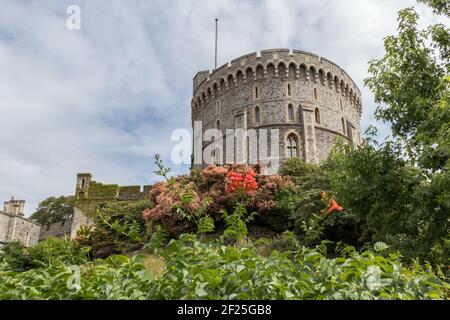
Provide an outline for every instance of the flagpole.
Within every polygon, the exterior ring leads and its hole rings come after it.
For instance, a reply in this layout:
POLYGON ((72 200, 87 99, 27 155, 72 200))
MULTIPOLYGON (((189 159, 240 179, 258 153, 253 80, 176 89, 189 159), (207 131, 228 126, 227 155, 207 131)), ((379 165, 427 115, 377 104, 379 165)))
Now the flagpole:
POLYGON ((217 69, 217 59, 218 61, 217 57, 218 41, 218 18, 215 18, 215 69, 217 69))

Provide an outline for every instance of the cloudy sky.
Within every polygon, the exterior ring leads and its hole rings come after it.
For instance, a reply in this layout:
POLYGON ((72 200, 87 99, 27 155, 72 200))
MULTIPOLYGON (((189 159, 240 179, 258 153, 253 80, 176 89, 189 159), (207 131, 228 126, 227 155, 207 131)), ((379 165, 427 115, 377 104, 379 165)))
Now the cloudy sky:
MULTIPOLYGON (((147 184, 155 181, 153 159, 154 153, 160 153, 170 166, 171 132, 177 128, 190 128, 190 104, 193 77, 197 71, 212 68, 214 60, 214 17, 220 18, 219 45, 219 66, 244 54, 268 48, 286 48, 307 50, 330 59, 344 68, 363 91, 363 127, 374 124, 373 113, 375 107, 372 95, 363 86, 363 80, 367 75, 367 60, 383 56, 382 38, 395 32, 397 10, 416 4, 425 26, 436 21, 430 10, 410 0, 268 0, 264 1, 226 0, 221 1, 193 0, 130 1, 1 0, 0 16, 0 202, 13 197, 27 200, 26 213, 31 214, 39 202, 51 195, 73 194, 77 172, 91 172, 97 181, 126 185, 147 184), (68 5, 78 5, 81 10, 81 30, 69 30, 66 26, 68 5)), ((187 166, 173 166, 174 172, 187 172, 187 166)), ((387 126, 379 125, 387 133, 387 126)))

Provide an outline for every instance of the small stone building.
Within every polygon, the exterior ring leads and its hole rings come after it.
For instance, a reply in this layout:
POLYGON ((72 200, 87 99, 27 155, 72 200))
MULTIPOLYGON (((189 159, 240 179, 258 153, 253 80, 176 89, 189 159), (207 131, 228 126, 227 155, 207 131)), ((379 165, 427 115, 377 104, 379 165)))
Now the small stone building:
POLYGON ((11 200, 4 202, 4 206, 3 211, 0 209, 0 246, 13 241, 20 241, 27 247, 38 243, 40 233, 41 225, 24 217, 24 210, 25 200, 16 200, 12 197, 11 200))

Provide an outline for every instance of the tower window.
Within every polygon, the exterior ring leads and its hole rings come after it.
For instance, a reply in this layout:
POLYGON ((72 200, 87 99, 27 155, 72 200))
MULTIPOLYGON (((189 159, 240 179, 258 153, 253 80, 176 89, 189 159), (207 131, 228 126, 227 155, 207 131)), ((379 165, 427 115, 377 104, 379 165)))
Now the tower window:
POLYGON ((342 130, 344 134, 346 133, 345 126, 345 122, 344 118, 341 119, 342 125, 342 130))
POLYGON ((213 151, 213 156, 215 164, 218 165, 222 164, 222 162, 221 153, 219 148, 215 148, 213 151))
POLYGON ((221 112, 221 106, 220 101, 217 101, 216 104, 216 114, 220 114, 221 112))
POLYGON ((290 96, 291 96, 291 85, 289 82, 287 85, 287 95, 290 96))
POLYGON ((298 157, 298 144, 297 137, 293 134, 289 134, 287 138, 287 152, 288 158, 294 158, 298 157))
POLYGON ((318 98, 318 93, 317 88, 314 88, 314 99, 317 100, 318 98))
POLYGON ((259 97, 259 90, 258 86, 255 86, 254 91, 255 100, 256 99, 260 98, 259 97))
POLYGON ((294 108, 292 104, 289 104, 288 107, 288 119, 291 121, 295 120, 294 119, 294 108))
POLYGON ((260 124, 261 122, 260 108, 258 106, 256 107, 255 108, 255 122, 256 124, 260 124))
POLYGON ((321 123, 320 112, 320 111, 317 107, 315 110, 315 121, 318 125, 319 124, 321 123))
POLYGON ((343 110, 343 106, 341 98, 340 100, 340 106, 341 110, 343 110))
POLYGON ((216 128, 217 130, 221 130, 221 127, 220 120, 217 120, 216 123, 216 128))

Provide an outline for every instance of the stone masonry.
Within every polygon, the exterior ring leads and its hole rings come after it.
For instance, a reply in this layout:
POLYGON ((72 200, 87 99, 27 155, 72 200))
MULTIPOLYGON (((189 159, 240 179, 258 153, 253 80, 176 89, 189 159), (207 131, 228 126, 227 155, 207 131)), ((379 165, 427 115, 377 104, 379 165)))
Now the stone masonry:
POLYGON ((92 180, 92 175, 89 173, 78 173, 77 178, 75 196, 77 203, 74 209, 74 213, 70 230, 70 238, 74 238, 82 225, 91 225, 93 220, 89 218, 87 211, 98 208, 106 203, 116 201, 135 201, 145 199, 149 197, 151 186, 149 185, 143 186, 141 191, 141 186, 120 186, 116 184, 103 184, 92 180))
MULTIPOLYGON (((299 50, 279 49, 272 49, 242 56, 212 71, 199 71, 193 80, 192 117, 192 127, 195 121, 202 121, 202 132, 208 129, 219 129, 224 135, 226 129, 234 129, 241 128, 245 131, 252 129, 279 129, 279 153, 281 162, 289 157, 300 157, 310 163, 317 163, 327 158, 338 137, 344 141, 357 146, 363 144, 360 121, 362 109, 361 93, 357 86, 344 70, 334 63, 317 55, 299 50)), ((213 154, 218 164, 229 163, 226 158, 226 143, 222 140, 214 140, 213 154)), ((243 152, 244 163, 249 161, 249 147, 244 145, 243 150, 234 152, 243 152)), ((204 150, 212 142, 203 142, 202 146, 204 150)), ((269 153, 266 160, 271 158, 269 153)))
POLYGON ((27 247, 38 243, 41 226, 37 223, 25 218, 23 213, 25 202, 24 200, 15 200, 12 197, 11 200, 4 202, 4 207, 2 212, 0 209, 0 246, 13 241, 20 241, 27 247))

